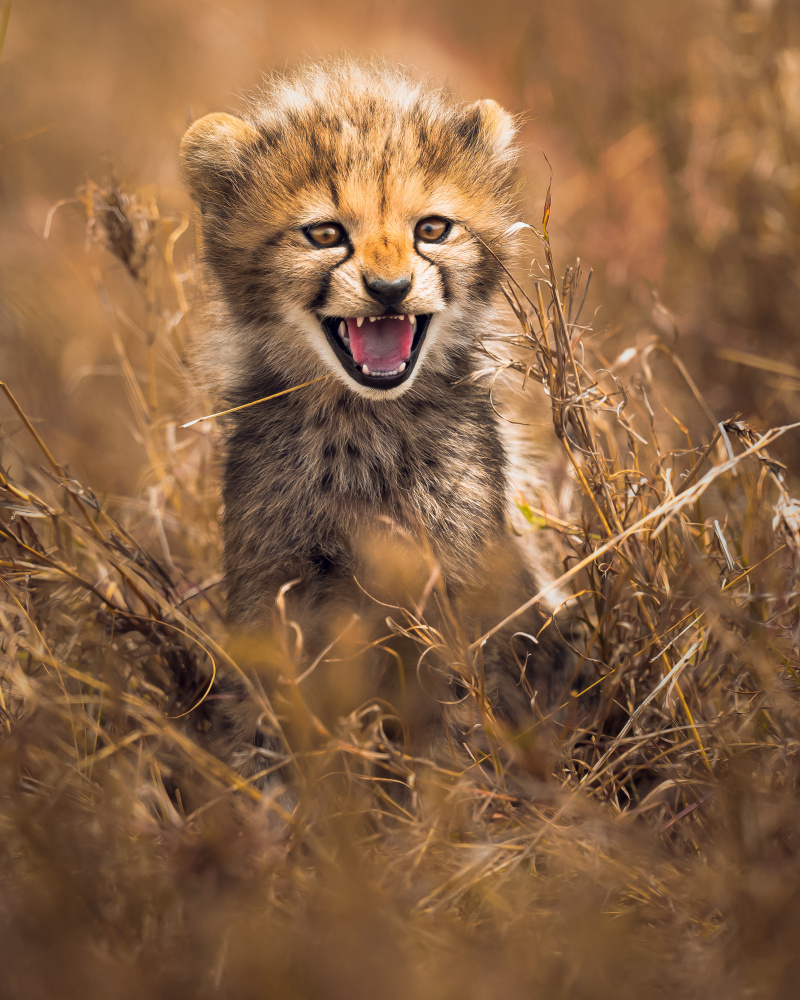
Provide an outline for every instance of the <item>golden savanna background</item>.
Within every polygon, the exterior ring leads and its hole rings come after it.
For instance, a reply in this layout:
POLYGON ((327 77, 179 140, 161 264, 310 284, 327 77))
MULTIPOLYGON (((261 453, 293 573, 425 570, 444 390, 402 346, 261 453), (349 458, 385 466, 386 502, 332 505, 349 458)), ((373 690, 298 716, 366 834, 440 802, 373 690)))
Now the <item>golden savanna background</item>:
MULTIPOLYGON (((676 318, 684 352, 720 418, 736 411, 760 421, 796 419, 797 316, 800 309, 797 266, 800 213, 800 30, 796 8, 786 0, 731 3, 700 0, 596 3, 580 0, 551 4, 498 0, 494 3, 268 2, 38 2, 12 5, 2 57, 2 371, 56 436, 53 443, 72 468, 89 473, 98 489, 134 490, 146 459, 127 427, 106 316, 90 269, 95 265, 114 283, 121 265, 106 257, 94 262, 82 255, 85 215, 69 206, 55 214, 47 242, 42 237, 50 208, 89 180, 102 183, 113 171, 125 186, 159 198, 162 214, 191 213, 178 176, 176 149, 188 120, 214 110, 234 110, 264 72, 342 51, 381 55, 450 85, 465 100, 490 95, 524 118, 522 202, 527 220, 539 222, 548 176, 543 151, 553 165, 552 239, 564 263, 577 255, 596 273, 590 305, 601 307, 594 326, 634 332, 651 315, 654 291, 676 318)), ((176 257, 184 262, 192 247, 191 230, 177 242, 176 257)))
POLYGON ((0 382, 0 653, 0 998, 317 997, 787 998, 800 991, 800 690, 798 657, 800 560, 800 430, 766 433, 800 420, 800 8, 794 0, 492 0, 283 0, 0 0, 0 382), (390 756, 377 715, 352 717, 296 765, 307 793, 291 814, 213 759, 188 723, 213 671, 230 669, 219 586, 215 433, 208 424, 184 432, 178 425, 214 406, 191 387, 191 349, 203 332, 194 313, 194 221, 178 172, 177 148, 188 122, 211 111, 235 111, 263 74, 343 52, 402 64, 470 100, 491 96, 521 118, 520 217, 540 230, 550 183, 549 244, 530 232, 512 296, 534 375, 529 390, 548 396, 575 469, 576 503, 566 515, 522 505, 533 529, 554 534, 601 699, 590 723, 551 724, 465 775, 390 756), (405 788, 398 797, 376 779, 378 762, 405 788))

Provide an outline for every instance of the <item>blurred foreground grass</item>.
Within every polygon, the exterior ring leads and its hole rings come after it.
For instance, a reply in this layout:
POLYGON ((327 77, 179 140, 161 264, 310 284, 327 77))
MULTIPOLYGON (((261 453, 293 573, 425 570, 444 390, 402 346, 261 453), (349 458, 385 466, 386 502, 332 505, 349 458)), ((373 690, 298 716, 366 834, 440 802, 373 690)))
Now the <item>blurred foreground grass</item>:
MULTIPOLYGON (((796 997, 800 919, 798 592, 800 510, 768 448, 783 432, 750 428, 733 414, 712 414, 676 352, 668 313, 658 306, 648 333, 606 358, 608 337, 592 334, 582 313, 585 285, 579 266, 557 277, 546 233, 536 234, 539 280, 507 289, 518 327, 502 341, 485 344, 489 366, 517 368, 529 391, 549 394, 556 431, 574 469, 579 499, 569 521, 522 503, 533 530, 551 532, 561 551, 572 612, 583 624, 582 658, 596 679, 591 699, 578 690, 562 724, 543 717, 524 743, 496 734, 507 754, 462 772, 406 757, 382 735, 389 706, 369 702, 344 720, 312 753, 286 746, 297 772, 298 804, 260 793, 213 756, 204 740, 203 709, 237 668, 226 651, 217 569, 213 426, 178 432, 191 396, 183 365, 192 340, 191 275, 175 269, 174 248, 186 225, 178 218, 162 218, 155 201, 91 184, 80 193, 91 239, 119 258, 140 298, 145 327, 133 328, 98 273, 98 289, 109 316, 132 427, 148 455, 149 471, 139 496, 100 500, 49 452, 18 386, 3 387, 3 474, 0 480, 0 969, 0 995, 15 997, 430 997, 796 997), (406 796, 388 795, 382 772, 409 787, 406 796), (585 720, 581 697, 595 706, 585 720), (129 360, 135 340, 142 364, 129 360)), ((289 641, 283 652, 288 677, 294 668, 289 641)))

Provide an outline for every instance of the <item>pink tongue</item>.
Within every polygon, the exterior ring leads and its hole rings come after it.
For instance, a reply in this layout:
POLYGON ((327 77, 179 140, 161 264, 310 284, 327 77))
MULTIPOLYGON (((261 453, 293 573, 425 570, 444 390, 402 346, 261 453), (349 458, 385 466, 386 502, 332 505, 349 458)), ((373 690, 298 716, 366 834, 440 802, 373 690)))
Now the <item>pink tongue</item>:
POLYGON ((346 319, 351 352, 357 365, 367 365, 370 370, 374 372, 395 370, 401 363, 409 359, 412 347, 413 335, 409 318, 405 316, 401 319, 377 319, 372 323, 367 317, 358 328, 355 317, 346 319))

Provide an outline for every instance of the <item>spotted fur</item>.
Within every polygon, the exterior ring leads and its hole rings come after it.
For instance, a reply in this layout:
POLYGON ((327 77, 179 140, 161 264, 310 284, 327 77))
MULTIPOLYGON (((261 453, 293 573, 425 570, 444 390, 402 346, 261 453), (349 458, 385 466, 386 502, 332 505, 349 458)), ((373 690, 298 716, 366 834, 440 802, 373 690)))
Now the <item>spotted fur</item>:
MULTIPOLYGON (((247 402, 330 373, 333 377, 273 402, 240 411, 229 420, 225 449, 223 536, 230 622, 250 633, 270 620, 280 589, 291 581, 288 616, 300 623, 309 657, 324 648, 353 610, 361 614, 365 639, 385 632, 386 605, 412 607, 428 592, 426 610, 462 647, 530 596, 537 586, 537 570, 509 526, 509 462, 486 385, 470 378, 479 366, 476 344, 492 327, 500 280, 511 249, 504 235, 516 214, 512 194, 516 154, 514 119, 491 100, 463 105, 391 68, 343 62, 307 67, 292 76, 273 78, 240 116, 212 114, 191 125, 180 150, 184 177, 200 208, 204 264, 219 318, 210 361, 229 406, 247 402), (320 325, 323 318, 371 316, 384 311, 369 293, 368 282, 410 279, 410 291, 394 312, 432 317, 412 373, 403 383, 387 388, 358 384, 345 369, 320 325), (340 224, 348 238, 330 249, 312 245, 306 230, 326 220, 340 224), (432 215, 452 223, 445 240, 423 244, 414 236, 417 221, 432 215)), ((484 651, 483 685, 498 714, 515 727, 528 724, 534 687, 547 689, 565 670, 564 644, 553 626, 534 641, 505 634, 484 651)), ((520 631, 536 636, 545 620, 537 610, 518 623, 520 631)), ((461 675, 477 674, 480 664, 463 662, 461 675)))

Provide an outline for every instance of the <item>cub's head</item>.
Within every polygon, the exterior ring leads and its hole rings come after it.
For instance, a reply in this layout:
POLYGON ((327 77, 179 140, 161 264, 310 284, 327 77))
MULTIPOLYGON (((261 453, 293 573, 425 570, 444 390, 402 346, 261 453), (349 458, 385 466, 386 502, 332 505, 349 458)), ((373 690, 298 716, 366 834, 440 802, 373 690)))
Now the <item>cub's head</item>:
POLYGON ((204 253, 252 364, 279 367, 298 382, 330 370, 353 391, 373 398, 393 398, 407 390, 426 368, 457 375, 485 321, 501 278, 508 247, 502 236, 514 218, 510 194, 515 155, 513 119, 491 100, 462 106, 392 70, 345 62, 307 68, 292 78, 277 78, 253 99, 245 117, 211 113, 190 126, 180 148, 185 180, 201 210, 204 253))

